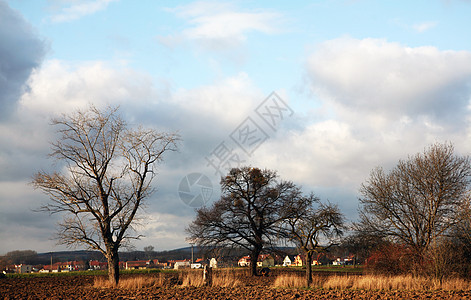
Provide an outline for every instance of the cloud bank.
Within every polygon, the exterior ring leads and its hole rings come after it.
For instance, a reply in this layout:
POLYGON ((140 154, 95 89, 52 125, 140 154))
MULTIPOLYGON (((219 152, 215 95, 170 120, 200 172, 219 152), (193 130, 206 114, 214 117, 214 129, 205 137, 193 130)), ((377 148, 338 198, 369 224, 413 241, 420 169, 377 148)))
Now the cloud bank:
POLYGON ((47 50, 47 45, 37 34, 29 23, 17 12, 12 9, 2 0, 0 0, 0 92, 0 105, 2 108, 0 111, 0 120, 3 120, 10 115, 19 97, 26 88, 25 84, 32 71, 39 66, 42 61, 47 50))

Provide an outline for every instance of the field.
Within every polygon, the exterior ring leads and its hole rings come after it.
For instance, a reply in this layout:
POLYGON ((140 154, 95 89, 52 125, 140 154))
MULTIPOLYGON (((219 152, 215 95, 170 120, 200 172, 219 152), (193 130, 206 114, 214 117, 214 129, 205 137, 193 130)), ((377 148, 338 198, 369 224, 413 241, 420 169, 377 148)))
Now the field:
POLYGON ((0 296, 4 299, 162 299, 414 299, 471 299, 471 286, 468 281, 458 280, 451 280, 440 283, 432 280, 418 279, 407 277, 398 278, 378 277, 357 274, 359 272, 334 272, 327 270, 314 273, 314 285, 308 289, 304 287, 304 274, 302 270, 273 269, 269 277, 249 277, 246 270, 225 269, 214 271, 213 287, 203 286, 201 271, 189 270, 165 272, 122 274, 119 287, 109 287, 105 275, 90 275, 66 274, 69 276, 19 276, 0 279, 0 296))

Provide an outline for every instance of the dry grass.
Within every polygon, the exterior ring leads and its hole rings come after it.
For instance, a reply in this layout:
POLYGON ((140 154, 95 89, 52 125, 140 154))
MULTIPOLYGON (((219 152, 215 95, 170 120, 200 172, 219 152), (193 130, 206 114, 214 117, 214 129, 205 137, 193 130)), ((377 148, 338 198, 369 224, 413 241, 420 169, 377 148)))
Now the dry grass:
POLYGON ((198 271, 192 270, 191 271, 183 272, 181 274, 181 280, 182 284, 181 285, 182 287, 193 286, 199 287, 204 285, 203 277, 202 275, 202 271, 198 271))
MULTIPOLYGON (((141 276, 128 278, 124 278, 120 279, 118 284, 118 288, 125 289, 141 289, 147 287, 151 287, 162 286, 163 282, 162 274, 158 274, 160 275, 156 277, 152 276, 141 276)), ((93 286, 96 288, 112 288, 114 287, 107 278, 103 277, 95 277, 93 286)))
MULTIPOLYGON (((241 286, 242 282, 238 279, 235 271, 229 270, 222 270, 220 271, 213 271, 212 282, 212 286, 227 287, 232 287, 241 286)), ((202 270, 191 270, 186 272, 182 272, 181 277, 182 287, 190 286, 194 286, 198 287, 204 285, 203 274, 202 270)))
MULTIPOLYGON (((446 279, 441 282, 435 279, 431 279, 423 277, 403 276, 382 276, 374 275, 352 276, 345 275, 343 276, 335 275, 327 277, 313 277, 313 282, 311 286, 326 289, 337 289, 341 290, 350 289, 377 290, 444 290, 449 291, 455 290, 471 291, 471 281, 457 278, 446 279)), ((298 275, 290 274, 292 275, 285 274, 277 277, 273 285, 276 287, 306 287, 305 278, 298 275)))
POLYGON ((285 287, 294 288, 303 287, 306 285, 306 281, 305 277, 297 275, 292 275, 284 274, 276 277, 276 278, 273 285, 276 287, 285 287))
POLYGON ((223 270, 225 271, 214 272, 213 275, 213 280, 212 284, 213 286, 226 287, 233 287, 242 286, 242 282, 237 278, 236 271, 232 270, 223 270))

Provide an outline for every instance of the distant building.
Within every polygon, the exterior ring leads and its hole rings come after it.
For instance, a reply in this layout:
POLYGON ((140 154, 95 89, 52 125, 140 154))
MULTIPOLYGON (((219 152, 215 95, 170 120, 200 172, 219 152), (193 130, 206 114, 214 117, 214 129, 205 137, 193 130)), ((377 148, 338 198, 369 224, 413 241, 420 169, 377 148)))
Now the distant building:
POLYGON ((15 273, 31 273, 33 268, 32 269, 32 265, 20 264, 19 265, 15 265, 15 273))
POLYGON ((215 258, 211 258, 209 264, 210 267, 213 268, 217 268, 218 264, 217 260, 215 258))
POLYGON ((297 255, 296 257, 295 255, 294 263, 293 261, 292 266, 303 266, 303 261, 301 255, 297 255))
POLYGON ((245 256, 241 258, 238 261, 238 266, 243 267, 251 266, 250 265, 250 256, 245 256))
POLYGON ((140 260, 138 261, 129 261, 125 262, 125 269, 129 270, 136 269, 146 269, 149 267, 153 266, 153 261, 149 260, 140 260))
POLYGON ((262 254, 258 256, 257 266, 260 267, 272 267, 275 265, 274 260, 274 258, 269 254, 262 254))
POLYGON ((189 260, 169 260, 168 263, 175 269, 190 268, 191 266, 191 261, 189 260))
POLYGON ((80 271, 85 270, 85 262, 81 261, 70 261, 66 262, 57 262, 52 265, 45 265, 42 270, 40 270, 41 273, 54 272, 63 272, 76 271, 80 271))
POLYGON ((291 266, 292 262, 291 258, 288 255, 284 258, 283 263, 282 265, 285 267, 290 266, 291 266))
POLYGON ((100 262, 96 260, 90 260, 89 263, 89 268, 93 270, 106 270, 108 267, 108 263, 106 262, 100 262))

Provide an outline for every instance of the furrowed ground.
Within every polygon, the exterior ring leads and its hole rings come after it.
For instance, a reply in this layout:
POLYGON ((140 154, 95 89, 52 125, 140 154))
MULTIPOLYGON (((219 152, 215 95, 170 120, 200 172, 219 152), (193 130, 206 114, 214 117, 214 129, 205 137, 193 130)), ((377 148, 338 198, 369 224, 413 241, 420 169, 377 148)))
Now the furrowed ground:
POLYGON ((73 274, 50 276, 13 276, 0 279, 0 296, 5 299, 188 299, 348 299, 471 299, 471 289, 468 281, 450 281, 446 284, 440 285, 436 282, 428 280, 420 281, 406 277, 398 278, 374 277, 353 272, 327 270, 314 273, 314 285, 308 289, 301 287, 304 283, 303 270, 274 268, 268 277, 258 277, 254 278, 247 276, 247 271, 242 269, 219 269, 214 271, 213 287, 203 286, 201 270, 191 270, 143 273, 124 273, 121 277, 120 286, 114 288, 107 286, 106 275, 84 275, 79 273, 73 274))

